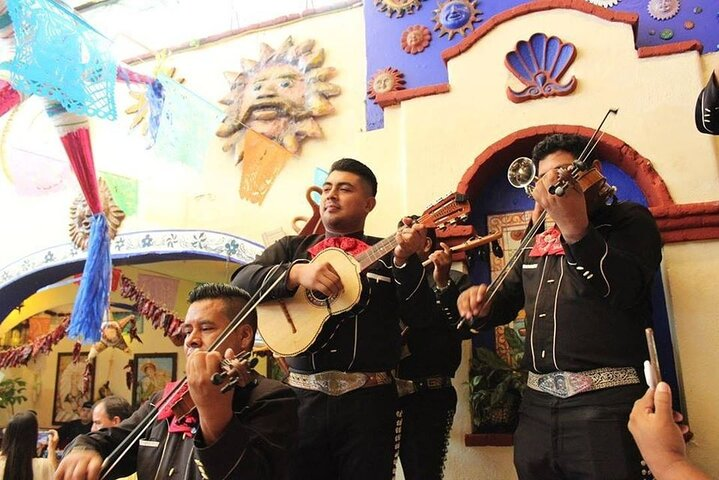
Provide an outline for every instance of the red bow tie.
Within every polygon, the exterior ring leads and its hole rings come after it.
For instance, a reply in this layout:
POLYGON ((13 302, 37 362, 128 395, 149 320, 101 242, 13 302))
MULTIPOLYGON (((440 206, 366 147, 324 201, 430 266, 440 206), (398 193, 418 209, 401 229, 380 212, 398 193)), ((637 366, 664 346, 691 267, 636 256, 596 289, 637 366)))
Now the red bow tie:
MULTIPOLYGON (((158 413, 158 420, 163 420, 172 417, 169 427, 169 433, 181 433, 191 437, 194 436, 193 429, 199 424, 199 420, 194 412, 185 416, 182 423, 178 422, 172 411, 172 407, 185 395, 189 387, 186 382, 165 405, 158 413)), ((179 382, 169 382, 165 387, 162 398, 161 403, 165 402, 165 400, 179 382)))
POLYGON ((312 246, 308 251, 312 257, 315 257, 318 253, 327 248, 332 248, 330 247, 338 248, 353 256, 354 256, 368 249, 369 245, 358 239, 351 237, 328 237, 312 246))
POLYGON ((561 233, 557 227, 553 226, 552 228, 536 236, 534 245, 529 254, 530 257, 539 257, 549 255, 564 255, 565 253, 560 239, 561 233))

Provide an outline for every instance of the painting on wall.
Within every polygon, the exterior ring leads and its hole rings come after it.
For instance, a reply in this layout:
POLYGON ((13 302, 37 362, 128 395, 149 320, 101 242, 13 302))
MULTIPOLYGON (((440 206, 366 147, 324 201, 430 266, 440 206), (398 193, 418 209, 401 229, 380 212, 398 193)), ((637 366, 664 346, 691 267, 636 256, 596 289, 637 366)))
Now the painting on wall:
POLYGON ((134 355, 133 370, 132 401, 133 406, 137 407, 150 398, 154 393, 162 391, 167 383, 176 380, 177 360, 177 353, 163 353, 159 354, 138 354, 134 355))
POLYGON ((81 353, 78 361, 73 363, 73 353, 59 353, 58 358, 54 393, 55 391, 52 420, 53 424, 66 423, 80 418, 78 413, 84 402, 93 400, 94 380, 94 374, 90 373, 88 392, 83 393, 84 374, 89 353, 81 353))

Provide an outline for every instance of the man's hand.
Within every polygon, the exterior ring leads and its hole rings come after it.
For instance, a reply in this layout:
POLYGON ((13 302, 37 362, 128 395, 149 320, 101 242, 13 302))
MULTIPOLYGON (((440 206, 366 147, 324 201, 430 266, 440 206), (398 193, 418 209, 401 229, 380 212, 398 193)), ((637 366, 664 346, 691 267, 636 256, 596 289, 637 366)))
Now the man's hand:
POLYGON ((555 222, 566 242, 570 244, 575 243, 582 239, 587 232, 589 224, 586 202, 584 195, 576 185, 569 185, 563 196, 551 195, 547 189, 556 182, 559 177, 557 170, 553 169, 546 172, 537 182, 532 194, 533 198, 542 209, 546 210, 555 222))
POLYGON ((394 250, 394 261, 397 266, 403 266, 411 255, 420 251, 425 244, 426 238, 426 228, 420 223, 412 224, 412 218, 406 217, 402 220, 405 225, 397 231, 396 236, 397 245, 394 250))
POLYGON ((233 390, 223 394, 218 386, 211 383, 211 377, 220 370, 221 355, 218 351, 209 352, 196 350, 187 358, 186 372, 190 395, 197 408, 202 434, 206 445, 211 445, 218 440, 233 417, 232 403, 234 392, 233 390))
POLYGON ((103 460, 99 453, 91 450, 84 450, 80 447, 76 447, 66 456, 61 461, 54 475, 54 480, 98 480, 103 460))
POLYGON ((450 275, 449 275, 452 259, 450 247, 444 243, 440 243, 442 250, 438 250, 429 255, 429 260, 431 260, 434 265, 433 279, 437 287, 442 288, 446 288, 450 279, 450 275))
POLYGON ((685 478, 683 477, 670 477, 668 472, 684 470, 688 463, 683 435, 689 428, 685 426, 681 426, 675 423, 682 420, 681 414, 672 410, 672 395, 669 385, 661 381, 655 390, 650 388, 643 397, 636 401, 630 415, 628 426, 645 460, 656 478, 685 478))
POLYGON ((470 321, 474 318, 483 317, 489 314, 490 308, 490 304, 486 302, 486 297, 487 285, 483 284, 477 286, 473 286, 463 291, 458 298, 457 303, 459 314, 464 319, 470 321))
POLYGON ((315 263, 302 263, 294 264, 291 268, 288 275, 287 287, 291 290, 296 289, 300 285, 310 290, 319 292, 329 297, 337 295, 342 291, 343 286, 340 277, 330 263, 324 262, 319 262, 315 263))

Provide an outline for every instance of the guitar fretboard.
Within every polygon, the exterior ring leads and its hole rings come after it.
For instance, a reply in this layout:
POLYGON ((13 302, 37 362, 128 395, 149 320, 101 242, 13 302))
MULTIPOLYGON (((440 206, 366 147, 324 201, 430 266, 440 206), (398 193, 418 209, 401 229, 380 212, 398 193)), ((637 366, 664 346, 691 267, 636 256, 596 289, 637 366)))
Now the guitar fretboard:
POLYGON ((371 247, 371 248, 363 252, 355 257, 360 265, 361 271, 363 271, 378 260, 394 249, 397 245, 396 239, 394 235, 387 237, 371 247))

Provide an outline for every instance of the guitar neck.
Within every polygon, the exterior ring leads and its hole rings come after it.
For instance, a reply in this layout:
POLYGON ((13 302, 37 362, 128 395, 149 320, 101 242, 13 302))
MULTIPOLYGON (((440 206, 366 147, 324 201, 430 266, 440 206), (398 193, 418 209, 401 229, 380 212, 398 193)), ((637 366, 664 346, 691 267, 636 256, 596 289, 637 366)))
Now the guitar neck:
POLYGON ((359 262, 361 271, 367 270, 366 269, 388 253, 392 251, 398 245, 394 234, 393 235, 384 239, 379 242, 355 257, 355 259, 359 262))

